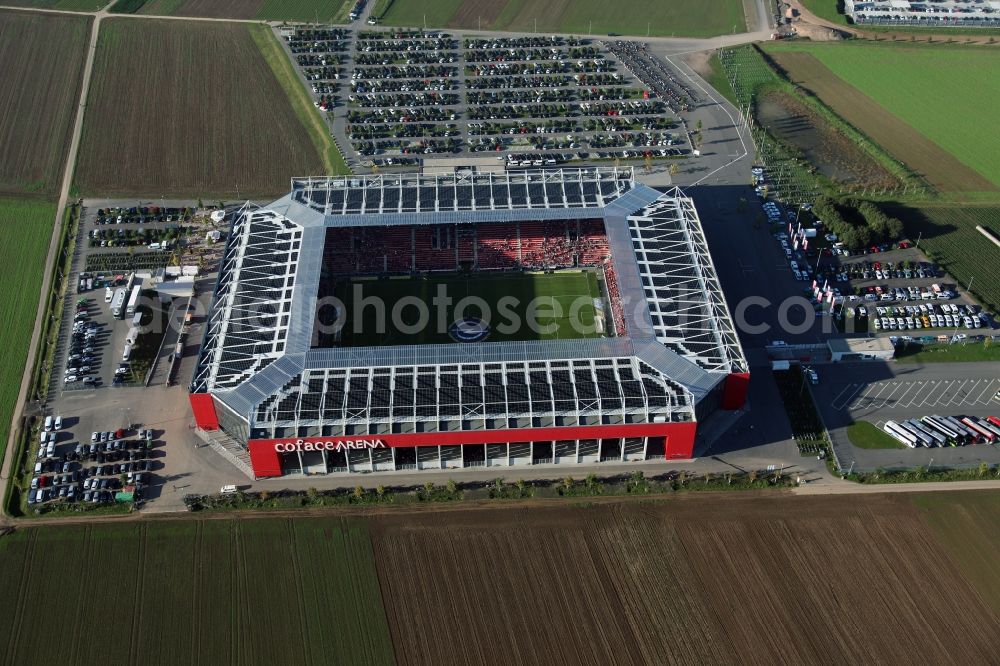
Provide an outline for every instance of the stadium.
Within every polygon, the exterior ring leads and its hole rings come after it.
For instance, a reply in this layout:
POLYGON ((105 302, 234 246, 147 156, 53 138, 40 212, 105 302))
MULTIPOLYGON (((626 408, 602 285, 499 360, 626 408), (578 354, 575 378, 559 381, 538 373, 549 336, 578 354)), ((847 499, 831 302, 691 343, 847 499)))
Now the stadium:
POLYGON ((740 409, 745 399, 749 374, 692 201, 677 189, 664 194, 637 182, 631 169, 591 168, 485 173, 410 174, 292 179, 291 193, 265 207, 246 206, 234 217, 189 397, 197 427, 231 452, 258 478, 286 475, 691 459, 697 425, 718 409, 740 409))

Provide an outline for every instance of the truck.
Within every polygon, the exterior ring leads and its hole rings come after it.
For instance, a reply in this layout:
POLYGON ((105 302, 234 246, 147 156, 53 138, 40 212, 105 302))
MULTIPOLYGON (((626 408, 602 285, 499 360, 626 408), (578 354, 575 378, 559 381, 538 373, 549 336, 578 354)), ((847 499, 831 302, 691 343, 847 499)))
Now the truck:
POLYGON ((136 284, 132 289, 127 305, 125 313, 130 317, 136 314, 136 310, 139 300, 141 292, 141 286, 136 284))
POLYGON ((118 319, 123 319, 125 312, 127 291, 123 288, 119 288, 115 290, 111 303, 111 312, 114 317, 118 319))

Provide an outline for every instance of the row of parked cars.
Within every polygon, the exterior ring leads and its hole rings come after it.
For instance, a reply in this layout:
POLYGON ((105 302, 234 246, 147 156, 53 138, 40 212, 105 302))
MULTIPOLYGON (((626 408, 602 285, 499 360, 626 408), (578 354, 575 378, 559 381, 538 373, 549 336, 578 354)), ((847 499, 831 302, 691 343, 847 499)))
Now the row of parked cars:
POLYGON ((90 298, 80 298, 77 302, 69 344, 63 381, 66 385, 78 382, 89 385, 97 384, 98 380, 92 376, 100 366, 96 348, 99 329, 96 323, 89 321, 90 313, 90 298))
POLYGON ((936 265, 928 262, 884 262, 864 260, 848 263, 842 269, 851 279, 862 280, 917 279, 936 278, 944 276, 944 272, 936 265))
POLYGON ((863 298, 867 301, 895 301, 948 300, 956 298, 958 294, 952 289, 944 289, 935 284, 930 288, 920 288, 912 286, 902 287, 894 287, 886 285, 869 285, 863 289, 863 298))
POLYGON ((970 305, 940 304, 933 304, 910 305, 890 307, 876 307, 875 330, 909 330, 941 327, 974 329, 988 326, 989 321, 985 313, 979 312, 977 306, 970 305))

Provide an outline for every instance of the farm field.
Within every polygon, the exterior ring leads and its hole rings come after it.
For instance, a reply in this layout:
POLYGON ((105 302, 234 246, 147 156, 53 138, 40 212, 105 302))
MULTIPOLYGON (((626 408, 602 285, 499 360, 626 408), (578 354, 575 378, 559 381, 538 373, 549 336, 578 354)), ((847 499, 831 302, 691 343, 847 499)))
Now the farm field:
POLYGON ((0 539, 0 561, 8 572, 0 586, 8 601, 0 611, 0 636, 6 649, 4 663, 50 664, 53 649, 72 663, 94 663, 96 654, 115 663, 175 664, 180 663, 298 664, 393 663, 393 655, 365 526, 333 518, 303 521, 283 519, 149 522, 20 530, 0 539))
POLYGON ((0 347, 6 351, 4 361, 0 366, 0 455, 6 446, 13 409, 16 402, 38 304, 40 275, 36 279, 24 280, 22 266, 44 266, 57 208, 54 204, 35 200, 23 200, 0 197, 0 279, 6 284, 21 286, 8 290, 0 303, 0 316, 5 324, 0 328, 0 347))
POLYGON ((651 503, 552 508, 541 506, 415 515, 381 516, 372 523, 372 535, 382 592, 399 664, 476 663, 630 664, 635 663, 731 663, 746 660, 748 645, 759 655, 779 654, 790 663, 853 661, 861 653, 874 662, 989 661, 1000 621, 962 574, 906 496, 804 497, 727 495, 651 503), (954 622, 955 617, 975 618, 975 622, 954 622), (454 641, 455 635, 479 639, 454 641))
POLYGON ((0 98, 0 194, 31 194, 52 195, 58 191, 68 149, 81 82, 84 56, 92 19, 84 17, 45 15, 0 10, 0 69, 3 73, 4 88, 0 98))
POLYGON ((79 11, 83 12, 98 11, 112 0, 4 0, 3 5, 29 8, 50 9, 54 9, 68 11, 79 11))
POLYGON ((985 306, 995 311, 1000 310, 1000 249, 975 229, 978 224, 1000 235, 1000 207, 962 207, 941 205, 912 208, 902 206, 887 208, 886 212, 903 220, 908 235, 914 239, 922 234, 920 246, 933 260, 939 263, 965 288, 972 282, 972 290, 985 306))
POLYGON ((1000 494, 993 492, 957 493, 918 494, 913 501, 920 511, 924 520, 930 527, 966 577, 979 592, 981 597, 990 605, 995 613, 1000 614, 1000 569, 996 566, 1000 558, 1000 494))
POLYGON ((1000 148, 1000 138, 983 129, 992 124, 993 110, 1000 102, 1000 61, 993 53, 972 47, 924 45, 918 48, 886 43, 794 44, 768 45, 767 50, 794 82, 812 91, 832 109, 942 191, 1000 193, 1000 164, 995 157, 1000 148))
POLYGON ((130 13, 137 13, 149 15, 169 15, 191 17, 243 19, 251 19, 267 21, 291 21, 331 23, 339 15, 344 14, 341 10, 345 4, 352 4, 350 0, 129 0, 130 4, 135 6, 129 8, 130 13))
MULTIPOLYGON (((746 21, 741 0, 638 0, 629 4, 628 11, 609 12, 607 3, 599 0, 558 0, 543 3, 526 0, 507 0, 501 3, 482 0, 435 0, 431 3, 415 0, 392 0, 380 19, 383 24, 405 26, 423 26, 425 17, 428 27, 551 32, 604 35, 610 32, 631 35, 669 36, 705 37, 746 31, 746 21)), ((381 12, 382 2, 375 12, 381 12)))
POLYGON ((76 172, 76 188, 84 194, 106 196, 152 195, 186 197, 218 196, 245 198, 276 196, 288 190, 290 176, 324 172, 324 162, 308 130, 304 127, 283 88, 262 55, 251 31, 268 28, 224 23, 114 19, 103 22, 76 172))

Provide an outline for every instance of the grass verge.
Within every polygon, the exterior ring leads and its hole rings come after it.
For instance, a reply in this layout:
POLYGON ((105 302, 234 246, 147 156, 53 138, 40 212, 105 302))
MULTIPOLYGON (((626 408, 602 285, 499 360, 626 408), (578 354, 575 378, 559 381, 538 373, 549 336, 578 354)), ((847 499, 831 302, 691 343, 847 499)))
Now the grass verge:
POLYGON ((711 74, 707 79, 707 82, 726 99, 735 106, 739 106, 735 92, 726 75, 725 71, 717 52, 712 54, 708 62, 711 74))
POLYGON ((1000 345, 987 341, 981 343, 920 345, 913 344, 897 349, 896 356, 897 362, 904 363, 965 362, 995 362, 1000 361, 1000 345))
MULTIPOLYGON (((53 267, 50 290, 47 297, 41 331, 37 343, 39 347, 32 368, 27 400, 43 400, 47 393, 58 333, 66 281, 72 260, 72 247, 75 237, 74 231, 78 222, 79 208, 75 204, 66 208, 61 227, 58 258, 53 267)), ((23 489, 27 488, 28 479, 26 454, 30 449, 36 418, 26 417, 15 425, 20 429, 16 436, 17 448, 13 453, 10 477, 4 500, 4 509, 11 515, 22 515, 23 489)), ((49 225, 55 214, 55 206, 51 204, 35 204, 46 207, 46 217, 38 221, 39 225, 45 224, 45 233, 25 234, 26 227, 21 219, 21 226, 0 224, 0 229, 17 229, 19 238, 32 238, 38 246, 32 254, 25 252, 15 257, 2 257, 4 266, 17 266, 29 262, 34 265, 44 265, 46 251, 51 233, 49 225)), ((37 299, 35 294, 30 317, 27 311, 29 304, 25 304, 24 322, 19 323, 27 330, 19 340, 30 341, 37 299)), ((17 353, 18 343, 3 338, 10 331, 15 330, 10 319, 0 333, 0 339, 8 353, 17 353)), ((0 416, 4 420, 1 431, 0 453, 7 442, 7 425, 13 421, 12 404, 0 416)), ((15 403, 20 385, 20 375, 16 378, 8 378, 3 385, 12 392, 15 403)), ((0 201, 0 211, 6 213, 16 208, 0 201)), ((23 359, 20 364, 4 364, 4 370, 8 372, 15 365, 23 371, 23 359)), ((11 248, 16 244, 0 243, 0 247, 11 248)))
POLYGON ((334 141, 328 126, 314 105, 269 26, 250 26, 250 31, 263 57, 286 93, 297 116, 310 135, 320 155, 328 175, 350 174, 350 171, 342 154, 334 141))

